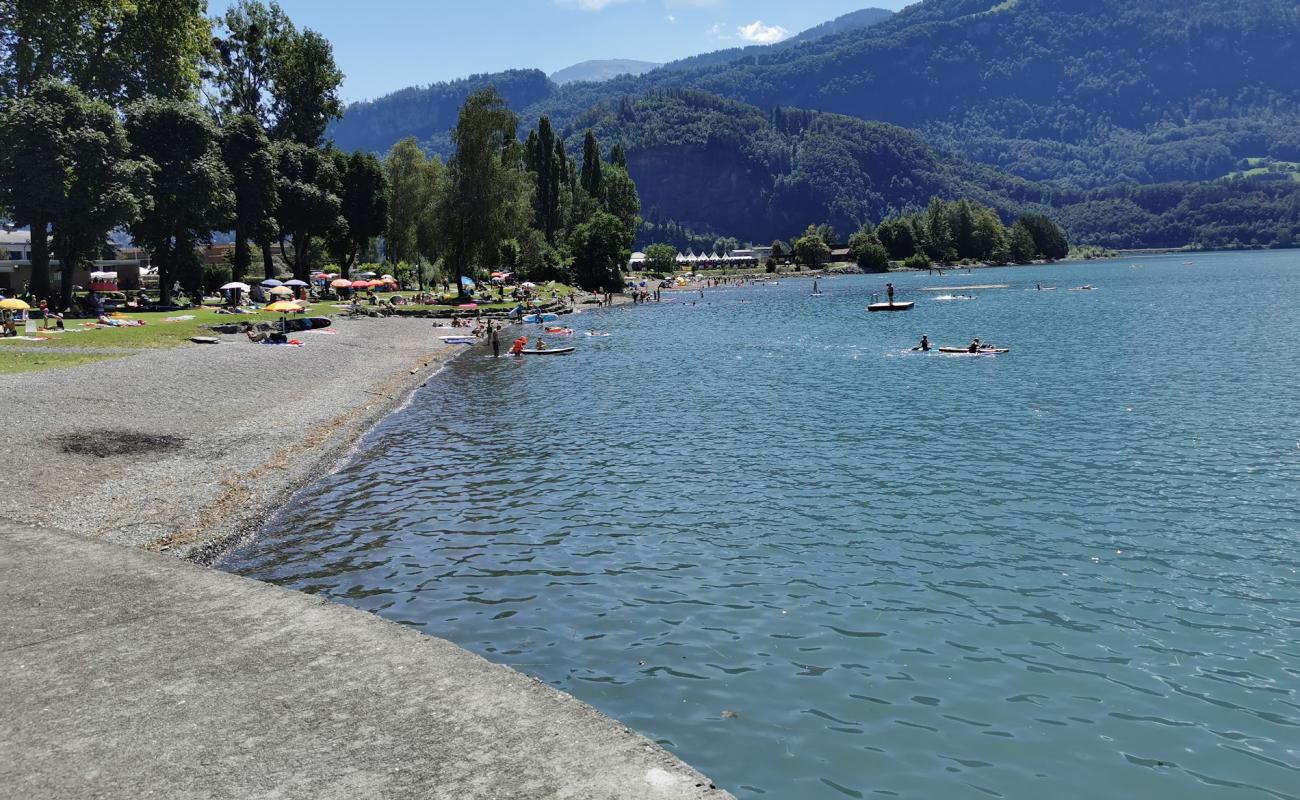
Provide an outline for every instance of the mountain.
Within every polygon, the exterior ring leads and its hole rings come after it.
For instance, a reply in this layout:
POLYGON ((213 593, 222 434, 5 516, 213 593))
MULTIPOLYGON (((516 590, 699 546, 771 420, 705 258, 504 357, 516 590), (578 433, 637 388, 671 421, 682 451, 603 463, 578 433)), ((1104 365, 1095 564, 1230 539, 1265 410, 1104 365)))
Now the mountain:
POLYGON ((601 82, 626 74, 636 76, 657 68, 663 65, 651 62, 621 59, 589 60, 560 70, 550 75, 550 80, 559 85, 582 81, 601 82))
POLYGON ((783 109, 767 113, 755 107, 690 90, 662 90, 590 111, 561 133, 574 142, 589 128, 603 141, 621 141, 627 150, 629 171, 640 193, 644 218, 653 225, 667 220, 699 232, 719 232, 760 243, 799 232, 810 222, 830 222, 844 239, 863 223, 924 205, 934 196, 976 199, 1011 216, 1030 211, 1045 211, 1043 189, 1008 174, 934 149, 918 134, 896 126, 838 115, 783 109))
MULTIPOLYGON (((677 62, 639 76, 558 86, 539 73, 507 73, 413 90, 351 108, 334 132, 341 147, 383 149, 412 133, 434 152, 444 152, 457 105, 478 84, 495 83, 529 126, 546 113, 559 129, 578 135, 585 124, 597 125, 607 146, 621 140, 636 168, 633 175, 653 191, 686 178, 671 163, 672 150, 644 137, 640 129, 654 121, 635 109, 648 98, 689 91, 692 98, 712 97, 749 120, 755 112, 774 126, 748 128, 756 143, 739 146, 726 180, 706 191, 709 206, 691 207, 689 198, 655 204, 664 216, 728 234, 746 222, 731 210, 748 208, 756 220, 784 224, 771 206, 771 197, 781 197, 785 214, 805 220, 872 218, 911 195, 880 190, 882 177, 854 155, 855 145, 835 146, 833 137, 817 134, 815 151, 827 168, 794 170, 809 131, 834 131, 855 141, 848 117, 909 129, 961 182, 934 183, 926 160, 903 165, 901 180, 949 192, 956 188, 1051 206, 1075 238, 1113 246, 1289 245, 1300 225, 1300 6, 1294 0, 924 0, 869 26, 705 65, 677 62), (775 110, 791 117, 818 109, 817 123, 797 135, 781 130, 775 110), (856 201, 853 160, 872 180, 856 201), (779 160, 761 143, 781 139, 792 159, 779 160), (827 189, 835 169, 847 168, 844 190, 827 189), (764 208, 755 207, 747 192, 759 190, 764 208)), ((709 111, 701 99, 672 110, 677 126, 696 130, 701 141, 724 135, 726 115, 709 111)), ((699 144, 680 152, 700 175, 708 176, 710 162, 693 159, 699 144)))
POLYGON ((821 37, 869 28, 892 17, 895 13, 886 9, 868 8, 846 14, 811 28, 775 44, 729 48, 677 60, 664 65, 666 69, 677 71, 722 65, 789 49, 806 42, 811 42, 821 37))

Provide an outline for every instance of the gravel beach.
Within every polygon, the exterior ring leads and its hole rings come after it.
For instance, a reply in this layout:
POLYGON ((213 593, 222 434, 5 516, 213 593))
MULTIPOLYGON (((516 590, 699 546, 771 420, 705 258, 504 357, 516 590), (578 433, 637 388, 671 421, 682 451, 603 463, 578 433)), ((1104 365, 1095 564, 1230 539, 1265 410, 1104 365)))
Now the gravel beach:
POLYGON ((218 345, 196 345, 167 350, 123 351, 124 357, 72 368, 0 375, 0 392, 11 401, 10 435, 0 446, 7 473, 0 499, 0 514, 10 521, 76 531, 117 543, 163 551, 204 562, 242 534, 254 530, 297 489, 331 469, 365 431, 465 347, 444 345, 437 337, 451 332, 434 328, 428 320, 368 319, 339 320, 332 332, 299 333, 303 347, 256 345, 241 336, 223 336, 218 345))

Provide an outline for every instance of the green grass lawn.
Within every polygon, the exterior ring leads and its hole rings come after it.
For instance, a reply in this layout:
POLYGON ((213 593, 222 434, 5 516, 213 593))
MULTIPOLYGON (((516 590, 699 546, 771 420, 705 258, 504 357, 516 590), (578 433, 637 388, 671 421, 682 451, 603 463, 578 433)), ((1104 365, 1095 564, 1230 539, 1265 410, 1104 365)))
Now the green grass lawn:
MULTIPOLYGON (((86 328, 81 324, 89 320, 66 320, 67 332, 51 334, 48 341, 19 343, 34 348, 55 350, 82 347, 135 349, 150 348, 168 348, 189 344, 190 337, 212 335, 204 325, 271 321, 280 318, 280 314, 265 312, 255 315, 218 314, 214 308, 204 308, 171 312, 123 312, 123 319, 145 321, 144 327, 86 328), (190 315, 193 319, 169 322, 165 320, 190 315)), ((343 310, 337 307, 348 303, 332 300, 314 302, 305 316, 336 317, 343 310)), ((567 297, 577 291, 567 286, 557 284, 554 288, 541 287, 539 302, 546 303, 567 297)), ((500 311, 513 309, 517 304, 513 299, 502 303, 480 303, 478 308, 485 311, 500 311)), ((407 304, 404 309, 453 311, 455 306, 439 305, 435 306, 407 304)), ((396 294, 410 297, 414 292, 382 293, 380 298, 390 298, 396 294)), ((0 339, 0 353, 4 352, 6 340, 0 339)), ((38 331, 37 335, 47 335, 38 331)))
POLYGON ((14 350, 6 351, 0 347, 0 374, 24 373, 66 367, 73 367, 114 358, 116 356, 97 354, 63 353, 58 351, 14 350))

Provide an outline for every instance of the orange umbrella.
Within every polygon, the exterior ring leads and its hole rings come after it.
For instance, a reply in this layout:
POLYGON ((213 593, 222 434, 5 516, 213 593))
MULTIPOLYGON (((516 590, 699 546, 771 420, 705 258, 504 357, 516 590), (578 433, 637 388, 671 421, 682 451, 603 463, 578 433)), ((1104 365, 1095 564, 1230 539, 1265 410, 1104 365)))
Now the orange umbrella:
POLYGON ((334 288, 350 288, 353 286, 352 282, 346 279, 339 278, 332 281, 330 285, 334 288))

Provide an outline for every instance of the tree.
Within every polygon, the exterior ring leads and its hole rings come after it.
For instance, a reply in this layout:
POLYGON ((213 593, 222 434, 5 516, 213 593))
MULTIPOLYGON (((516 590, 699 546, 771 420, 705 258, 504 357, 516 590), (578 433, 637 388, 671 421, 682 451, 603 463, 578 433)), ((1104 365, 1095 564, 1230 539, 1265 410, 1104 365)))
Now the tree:
POLYGON ((816 233, 828 246, 837 242, 837 235, 832 225, 828 223, 824 223, 816 227, 816 233))
POLYGON ((602 168, 600 183, 601 199, 604 210, 618 218, 624 226, 628 236, 633 239, 641 223, 640 212, 640 199, 635 185, 625 169, 612 165, 602 168))
POLYGON ((421 252, 419 236, 421 226, 429 215, 432 203, 429 161, 413 136, 396 143, 383 161, 383 166, 389 190, 388 217, 386 227, 385 251, 387 260, 394 264, 402 262, 414 263, 419 259, 421 252))
POLYGON ((343 223, 341 216, 340 179, 331 157, 316 148, 296 142, 278 142, 275 148, 277 163, 277 192, 279 199, 277 218, 282 236, 291 237, 293 245, 293 273, 296 280, 309 280, 313 256, 313 237, 326 237, 343 223))
POLYGON ((740 242, 734 237, 719 237, 713 242, 712 249, 713 252, 725 255, 732 251, 740 249, 740 242))
POLYGON ((257 0, 237 0, 216 22, 225 28, 225 35, 214 40, 214 68, 213 83, 218 93, 213 102, 214 109, 223 121, 227 116, 244 114, 255 116, 265 130, 271 130, 275 117, 271 102, 273 83, 273 62, 289 36, 294 32, 292 24, 276 2, 268 6, 257 0))
POLYGON ((885 219, 877 229, 877 236, 879 240, 886 249, 893 260, 902 260, 916 252, 915 241, 912 234, 912 227, 904 221, 893 219, 885 219))
POLYGON ((626 171, 628 167, 627 157, 625 149, 621 143, 615 143, 612 148, 610 161, 612 165, 620 168, 626 171))
POLYGON ((335 64, 331 43, 316 31, 306 30, 301 33, 290 36, 274 54, 270 72, 274 87, 274 97, 280 113, 272 131, 275 138, 319 147, 329 122, 341 117, 343 109, 338 93, 344 76, 335 64))
POLYGON ((974 251, 973 257, 987 263, 1005 263, 1009 257, 1009 243, 1008 232, 995 211, 986 207, 979 206, 975 208, 972 235, 974 251))
POLYGON ((133 156, 146 163, 151 177, 149 199, 138 220, 129 227, 134 240, 148 249, 159 272, 160 289, 163 303, 170 302, 172 282, 178 279, 187 291, 199 290, 202 277, 195 253, 195 244, 210 240, 211 231, 229 221, 234 204, 230 181, 221 157, 218 132, 211 118, 192 102, 148 99, 131 104, 126 111, 126 126, 133 156))
POLYGON ((447 190, 441 193, 436 202, 438 240, 442 254, 462 296, 465 292, 459 279, 483 259, 496 256, 500 240, 512 237, 526 226, 531 209, 531 188, 522 164, 521 147, 516 137, 518 119, 493 87, 471 94, 462 107, 452 137, 455 152, 448 165, 447 190))
POLYGON ((670 274, 676 270, 676 262, 677 250, 674 246, 667 244, 652 244, 645 250, 646 260, 645 264, 647 271, 653 274, 662 275, 670 274))
POLYGON ((109 230, 132 220, 139 209, 135 199, 143 179, 138 165, 129 160, 129 148, 121 123, 107 105, 89 99, 75 87, 48 79, 37 84, 27 95, 10 103, 0 117, 0 204, 15 223, 29 226, 32 236, 32 291, 41 299, 52 299, 50 284, 50 232, 56 240, 56 251, 63 263, 62 304, 66 306, 70 297, 72 269, 81 261, 102 251, 109 230))
MULTIPOLYGON (((278 200, 276 193, 276 163, 270 142, 257 118, 249 114, 238 114, 229 118, 221 133, 221 150, 226 169, 230 176, 234 202, 233 215, 235 248, 231 272, 233 280, 243 281, 251 265, 250 241, 270 241, 275 238, 274 217, 278 200)), ((269 262, 264 265, 266 277, 273 277, 273 265, 269 262)))
POLYGON ((889 253, 881 243, 874 229, 869 224, 864 226, 850 237, 849 248, 859 267, 867 272, 883 272, 888 270, 889 264, 889 253))
POLYGON ((580 185, 591 197, 599 197, 601 193, 602 171, 602 165, 600 147, 597 139, 593 131, 587 130, 584 139, 583 156, 580 185))
POLYGON ((790 250, 789 246, 783 240, 775 240, 771 246, 771 258, 776 261, 780 261, 786 257, 790 250))
POLYGON ((803 236, 793 243, 793 252, 797 261, 812 268, 816 268, 820 262, 830 255, 830 248, 818 233, 815 226, 810 225, 803 236))
POLYGON ((548 243, 553 245, 562 224, 561 213, 561 190, 567 163, 562 154, 562 143, 557 151, 557 140, 548 117, 542 116, 535 131, 530 134, 531 146, 525 145, 525 166, 536 175, 536 190, 534 196, 534 227, 543 232, 548 243))
POLYGON ((1067 239, 1061 228, 1049 218, 1040 214, 1029 214, 1020 218, 1019 222, 1029 231, 1035 242, 1035 254, 1049 260, 1059 260, 1064 258, 1068 255, 1069 247, 1067 239))
POLYGON ((1011 229, 1009 240, 1009 258, 1012 262, 1023 264, 1033 262, 1037 252, 1033 234, 1023 220, 1019 220, 1011 229))
POLYGON ((383 234, 387 224, 388 208, 388 185, 382 165, 373 154, 358 152, 348 155, 336 150, 330 152, 341 183, 340 206, 341 224, 335 227, 329 237, 329 251, 347 277, 359 251, 373 239, 383 234))
POLYGON ((0 0, 0 98, 24 97, 42 81, 51 79, 70 83, 92 98, 118 104, 149 96, 192 100, 201 84, 200 65, 210 48, 210 28, 203 0, 0 0))
POLYGON ((606 212, 597 212, 591 219, 575 228, 570 238, 569 246, 574 258, 573 268, 578 285, 586 291, 618 291, 622 285, 622 268, 630 256, 630 243, 622 222, 615 216, 606 212))

